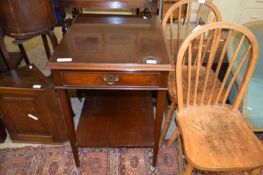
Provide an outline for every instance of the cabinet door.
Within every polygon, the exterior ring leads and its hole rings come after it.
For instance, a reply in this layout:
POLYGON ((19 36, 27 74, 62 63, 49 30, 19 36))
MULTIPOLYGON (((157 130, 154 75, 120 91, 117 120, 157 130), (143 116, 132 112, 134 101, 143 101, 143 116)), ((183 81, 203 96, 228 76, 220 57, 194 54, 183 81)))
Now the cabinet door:
POLYGON ((245 9, 243 10, 241 15, 239 21, 241 24, 252 21, 262 20, 263 18, 263 8, 261 9, 245 9))
POLYGON ((4 120, 6 127, 10 133, 11 139, 18 141, 39 141, 43 142, 47 141, 52 141, 52 129, 49 124, 49 120, 42 111, 43 107, 39 101, 38 97, 33 95, 31 96, 25 96, 21 95, 19 96, 5 95, 0 97, 0 101, 4 114, 4 120))

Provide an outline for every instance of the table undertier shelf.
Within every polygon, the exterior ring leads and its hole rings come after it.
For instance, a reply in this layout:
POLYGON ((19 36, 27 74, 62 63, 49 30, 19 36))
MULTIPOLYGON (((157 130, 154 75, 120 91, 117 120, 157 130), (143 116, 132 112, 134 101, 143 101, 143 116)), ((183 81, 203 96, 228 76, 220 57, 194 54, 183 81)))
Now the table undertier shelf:
POLYGON ((78 146, 101 147, 153 147, 154 126, 153 109, 151 98, 151 92, 147 91, 92 91, 91 95, 87 96, 83 107, 77 130, 77 140, 78 146))

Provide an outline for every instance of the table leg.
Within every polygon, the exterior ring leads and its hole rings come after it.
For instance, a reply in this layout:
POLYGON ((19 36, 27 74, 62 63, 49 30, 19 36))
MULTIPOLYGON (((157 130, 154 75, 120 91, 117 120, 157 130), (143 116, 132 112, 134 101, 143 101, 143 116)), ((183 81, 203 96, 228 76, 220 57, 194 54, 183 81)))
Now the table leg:
POLYGON ((157 93, 157 99, 156 112, 155 121, 154 126, 155 124, 154 131, 154 142, 153 159, 153 166, 155 167, 157 162, 157 158, 159 147, 159 141, 161 129, 162 122, 163 118, 163 114, 165 109, 166 93, 168 91, 164 90, 159 90, 157 93))
POLYGON ((59 99, 62 112, 63 117, 65 122, 68 138, 70 142, 71 147, 75 162, 76 166, 79 167, 80 165, 80 164, 77 145, 76 140, 76 136, 74 127, 74 123, 72 115, 72 110, 69 97, 67 91, 68 90, 58 89, 57 91, 59 99))

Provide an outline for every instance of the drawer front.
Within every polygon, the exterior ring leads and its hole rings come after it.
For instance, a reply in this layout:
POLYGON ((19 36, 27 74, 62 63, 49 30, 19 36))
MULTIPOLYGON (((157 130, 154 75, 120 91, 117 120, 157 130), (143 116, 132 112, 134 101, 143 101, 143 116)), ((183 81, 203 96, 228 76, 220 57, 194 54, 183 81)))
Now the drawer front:
POLYGON ((263 8, 263 0, 247 0, 245 6, 245 8, 263 8))
POLYGON ((241 23, 246 23, 246 22, 258 20, 263 19, 263 9, 245 9, 242 14, 239 21, 241 23))
POLYGON ((158 73, 144 73, 146 72, 141 73, 135 72, 137 73, 117 72, 75 72, 65 71, 61 73, 62 79, 64 85, 87 86, 121 86, 121 87, 126 86, 130 87, 131 86, 153 86, 155 87, 159 85, 160 74, 158 73))

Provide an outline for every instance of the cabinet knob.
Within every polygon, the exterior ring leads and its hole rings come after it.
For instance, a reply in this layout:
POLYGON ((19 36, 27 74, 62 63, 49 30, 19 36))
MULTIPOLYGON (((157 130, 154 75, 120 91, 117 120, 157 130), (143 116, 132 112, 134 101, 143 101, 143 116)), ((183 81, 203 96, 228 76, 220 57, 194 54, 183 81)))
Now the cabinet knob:
POLYGON ((120 77, 117 75, 107 75, 103 76, 103 81, 107 83, 109 85, 114 85, 115 83, 119 81, 120 77))

